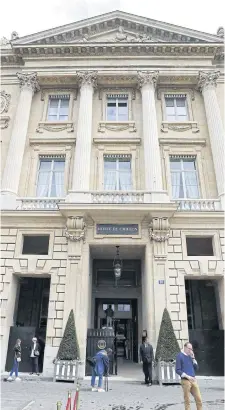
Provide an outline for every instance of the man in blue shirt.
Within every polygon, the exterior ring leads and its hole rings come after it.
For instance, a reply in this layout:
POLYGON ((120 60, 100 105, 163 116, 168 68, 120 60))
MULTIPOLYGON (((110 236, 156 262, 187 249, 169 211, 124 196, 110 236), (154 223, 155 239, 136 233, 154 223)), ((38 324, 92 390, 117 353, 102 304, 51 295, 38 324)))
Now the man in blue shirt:
POLYGON ((181 382, 184 394, 185 410, 191 410, 190 403, 190 393, 192 394, 195 400, 197 410, 202 410, 202 402, 200 390, 195 377, 195 372, 198 368, 197 360, 196 362, 193 350, 192 345, 189 341, 184 344, 184 350, 179 353, 176 358, 176 372, 181 378, 181 382))

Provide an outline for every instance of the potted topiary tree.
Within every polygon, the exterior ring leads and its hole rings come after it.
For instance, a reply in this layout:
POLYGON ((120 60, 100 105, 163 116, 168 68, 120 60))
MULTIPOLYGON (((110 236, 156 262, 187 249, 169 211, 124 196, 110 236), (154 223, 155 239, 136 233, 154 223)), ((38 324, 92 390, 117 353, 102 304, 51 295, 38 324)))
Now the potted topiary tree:
POLYGON ((171 384, 175 384, 180 383, 180 379, 178 375, 176 375, 175 369, 175 365, 176 355, 180 352, 180 348, 177 340, 175 335, 171 319, 168 311, 165 307, 163 314, 159 334, 156 351, 155 358, 156 365, 157 369, 157 377, 160 384, 164 383, 171 384))
POLYGON ((75 324, 74 313, 72 309, 69 315, 62 339, 61 341, 56 359, 54 361, 55 367, 54 376, 54 380, 58 380, 71 381, 75 382, 77 380, 78 372, 78 368, 80 361, 80 353, 75 324))

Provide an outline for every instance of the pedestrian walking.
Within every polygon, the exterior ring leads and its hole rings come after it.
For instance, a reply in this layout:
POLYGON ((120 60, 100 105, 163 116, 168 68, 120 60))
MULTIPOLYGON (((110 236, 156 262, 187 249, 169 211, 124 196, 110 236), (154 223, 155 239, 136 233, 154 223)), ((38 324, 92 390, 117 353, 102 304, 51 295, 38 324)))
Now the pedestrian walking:
POLYGON ((177 355, 176 360, 176 372, 181 378, 181 383, 183 390, 184 398, 185 410, 191 410, 190 403, 190 393, 192 394, 195 400, 197 410, 202 410, 202 400, 200 390, 195 377, 195 371, 198 370, 198 365, 194 355, 192 345, 189 341, 184 344, 184 349, 177 355))
POLYGON ((112 353, 112 349, 109 349, 105 350, 99 350, 93 358, 92 376, 91 381, 91 390, 95 392, 105 392, 105 389, 103 389, 103 378, 104 374, 107 378, 108 377, 109 369, 109 358, 108 356, 112 353), (98 386, 96 389, 95 385, 95 381, 97 376, 98 378, 98 386))
POLYGON ((32 343, 30 347, 30 351, 31 367, 32 370, 30 374, 35 374, 39 376, 39 362, 40 350, 40 346, 38 342, 36 337, 33 337, 32 339, 32 343))
POLYGON ((147 386, 151 386, 152 384, 152 363, 154 359, 153 347, 152 346, 148 341, 148 339, 146 336, 144 339, 143 337, 143 342, 140 347, 140 357, 143 364, 143 372, 145 376, 145 383, 147 386))
POLYGON ((14 380, 13 379, 13 373, 15 373, 15 381, 21 381, 21 380, 18 375, 19 367, 19 362, 21 362, 21 340, 19 339, 17 339, 14 348, 14 360, 12 369, 9 376, 7 380, 10 381, 14 380))

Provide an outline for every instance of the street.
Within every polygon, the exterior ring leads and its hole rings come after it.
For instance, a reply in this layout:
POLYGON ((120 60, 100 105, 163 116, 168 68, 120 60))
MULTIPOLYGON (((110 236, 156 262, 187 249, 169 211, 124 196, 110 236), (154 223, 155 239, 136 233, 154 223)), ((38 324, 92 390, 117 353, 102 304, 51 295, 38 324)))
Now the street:
MULTIPOLYGON (((181 386, 156 386, 147 387, 139 382, 131 381, 113 381, 109 379, 109 391, 105 393, 90 392, 89 381, 82 381, 80 389, 80 406, 79 410, 141 410, 165 410, 169 409, 180 410, 184 409, 181 386)), ((75 385, 68 383, 43 381, 37 378, 37 381, 23 380, 20 382, 2 382, 1 388, 2 396, 2 410, 56 410, 56 402, 61 400, 62 404, 61 410, 65 410, 68 392, 71 391, 73 400, 75 393, 75 385)), ((204 410, 222 410, 224 407, 224 378, 204 379, 199 380, 203 401, 203 406, 204 410)), ((196 408, 192 400, 192 410, 196 408)))

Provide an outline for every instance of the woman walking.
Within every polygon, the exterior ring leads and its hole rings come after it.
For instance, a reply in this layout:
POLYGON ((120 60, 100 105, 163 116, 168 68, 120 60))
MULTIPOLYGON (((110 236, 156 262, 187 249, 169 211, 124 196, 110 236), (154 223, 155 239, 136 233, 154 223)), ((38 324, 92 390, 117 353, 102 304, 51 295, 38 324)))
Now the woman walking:
POLYGON ((21 340, 19 339, 17 339, 14 348, 14 360, 13 367, 7 380, 10 381, 14 380, 13 379, 12 377, 13 375, 14 372, 16 377, 15 380, 16 381, 20 381, 22 380, 18 377, 19 363, 21 360, 21 340))

